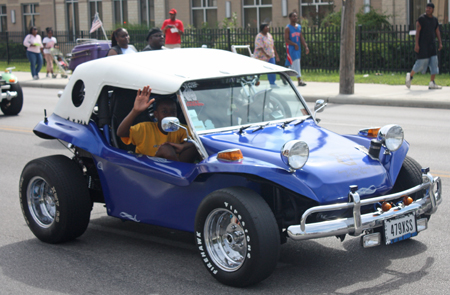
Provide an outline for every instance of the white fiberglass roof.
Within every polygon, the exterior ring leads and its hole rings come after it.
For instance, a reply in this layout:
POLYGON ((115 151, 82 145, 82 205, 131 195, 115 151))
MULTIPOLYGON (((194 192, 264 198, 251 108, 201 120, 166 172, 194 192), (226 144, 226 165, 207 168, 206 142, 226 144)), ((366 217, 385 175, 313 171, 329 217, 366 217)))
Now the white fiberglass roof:
POLYGON ((131 89, 138 89, 149 84, 155 94, 170 94, 176 92, 184 82, 189 81, 203 79, 278 72, 284 72, 290 76, 297 75, 295 71, 242 55, 222 50, 202 48, 188 48, 186 49, 177 49, 150 51, 133 54, 111 56, 84 63, 78 66, 71 77, 69 82, 65 89, 55 110, 56 115, 85 123, 90 117, 100 92, 104 86, 112 86, 131 89), (85 98, 81 106, 74 106, 72 99, 72 88, 79 79, 83 81, 85 88, 85 98))

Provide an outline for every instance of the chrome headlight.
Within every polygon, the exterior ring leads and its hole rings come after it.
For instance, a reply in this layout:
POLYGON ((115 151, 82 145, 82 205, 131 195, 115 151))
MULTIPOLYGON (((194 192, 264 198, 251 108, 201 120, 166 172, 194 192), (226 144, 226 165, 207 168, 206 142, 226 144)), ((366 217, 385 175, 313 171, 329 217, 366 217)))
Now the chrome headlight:
POLYGON ((285 143, 281 150, 281 156, 284 163, 288 165, 291 169, 295 170, 299 169, 303 167, 307 161, 309 156, 309 149, 308 144, 303 141, 297 140, 293 140, 285 143))
POLYGON ((381 141, 386 147, 389 151, 395 151, 400 148, 403 142, 404 137, 404 133, 402 128, 398 125, 390 124, 392 125, 387 125, 381 128, 378 133, 378 137, 377 139, 381 141))

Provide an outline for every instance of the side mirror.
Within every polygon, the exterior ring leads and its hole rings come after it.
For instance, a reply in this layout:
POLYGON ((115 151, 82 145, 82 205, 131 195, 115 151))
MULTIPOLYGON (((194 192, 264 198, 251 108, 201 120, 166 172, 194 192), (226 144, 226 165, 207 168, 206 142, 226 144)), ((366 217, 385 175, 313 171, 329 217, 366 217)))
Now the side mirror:
POLYGON ((162 129, 166 132, 174 132, 178 130, 179 128, 180 123, 178 118, 176 117, 167 117, 162 120, 161 125, 162 129))
POLYGON ((318 100, 317 100, 315 105, 314 108, 314 119, 318 125, 319 121, 320 123, 320 119, 316 118, 316 114, 320 112, 323 112, 324 108, 328 105, 327 104, 324 100, 320 99, 318 100))
POLYGON ((326 106, 327 104, 324 100, 320 99, 318 100, 317 100, 315 105, 314 108, 314 112, 317 113, 322 112, 326 106))

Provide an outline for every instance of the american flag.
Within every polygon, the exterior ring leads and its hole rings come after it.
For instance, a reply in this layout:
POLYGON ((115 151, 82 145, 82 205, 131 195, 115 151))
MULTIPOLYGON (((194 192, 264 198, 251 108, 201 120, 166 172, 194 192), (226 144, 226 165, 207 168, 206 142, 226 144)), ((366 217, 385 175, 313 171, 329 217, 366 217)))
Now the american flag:
POLYGON ((93 20, 92 25, 90 32, 91 33, 95 32, 95 31, 101 27, 102 27, 102 23, 99 17, 98 12, 96 12, 96 13, 93 20))

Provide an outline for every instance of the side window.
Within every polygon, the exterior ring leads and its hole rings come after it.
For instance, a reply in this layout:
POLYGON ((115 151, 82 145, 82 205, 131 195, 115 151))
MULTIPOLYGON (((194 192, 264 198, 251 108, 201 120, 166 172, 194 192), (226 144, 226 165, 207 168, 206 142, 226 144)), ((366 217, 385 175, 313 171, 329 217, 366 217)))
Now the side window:
POLYGON ((85 88, 84 84, 82 80, 78 80, 74 85, 73 89, 72 90, 72 101, 74 106, 76 107, 80 107, 84 100, 85 96, 85 88))

